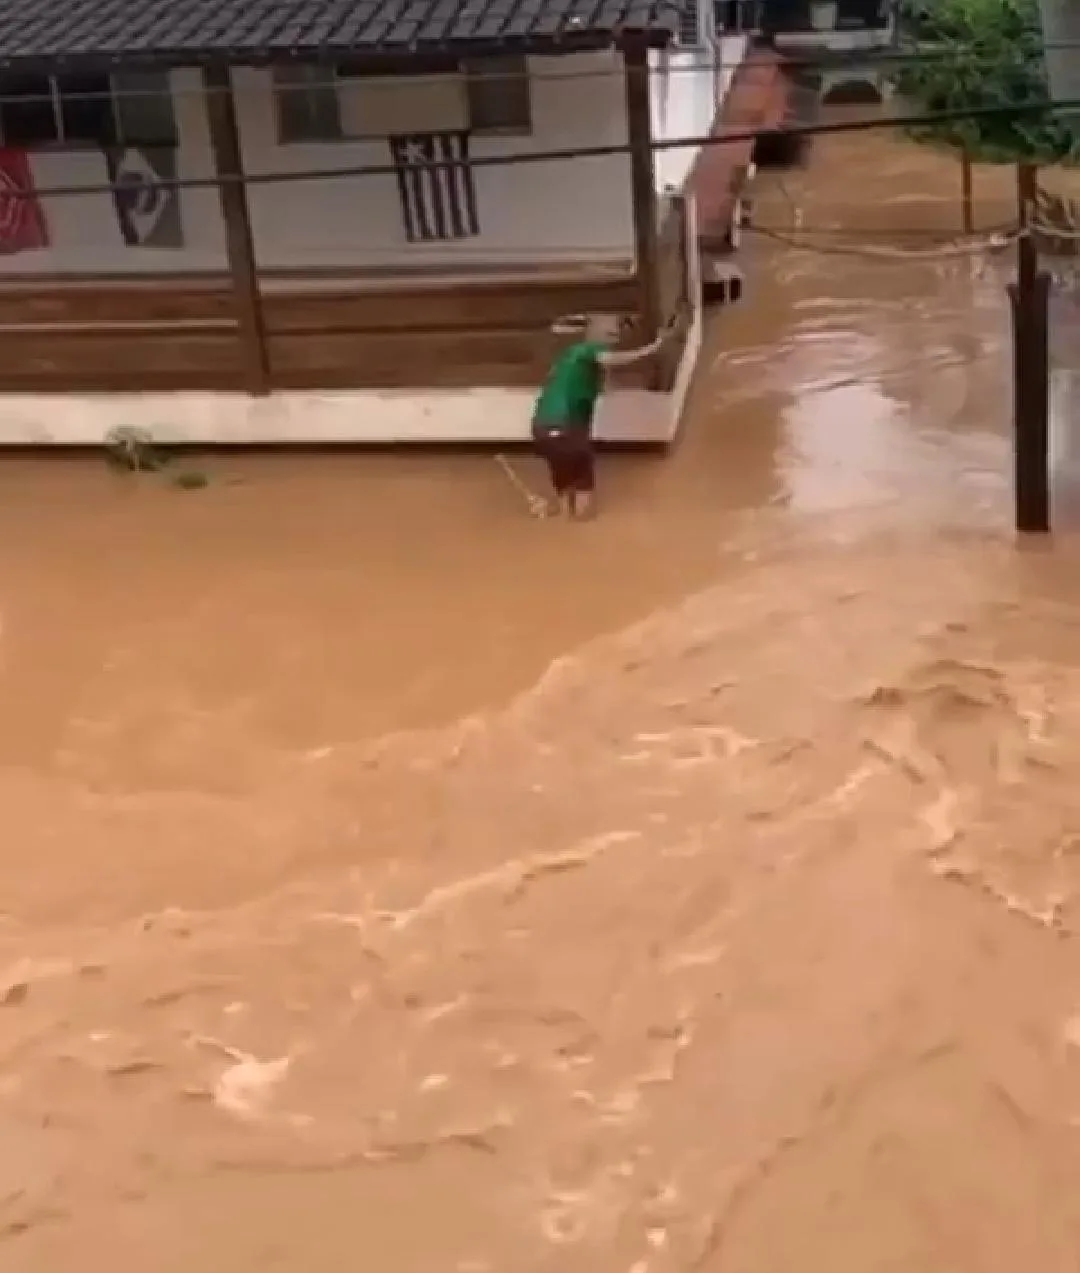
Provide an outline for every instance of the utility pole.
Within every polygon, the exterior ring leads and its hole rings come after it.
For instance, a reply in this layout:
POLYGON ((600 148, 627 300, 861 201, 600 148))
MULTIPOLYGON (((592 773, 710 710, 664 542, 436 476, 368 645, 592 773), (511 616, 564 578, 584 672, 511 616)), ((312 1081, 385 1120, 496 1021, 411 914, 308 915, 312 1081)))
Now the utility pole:
POLYGON ((967 150, 962 150, 960 157, 961 197, 961 210, 962 230, 965 235, 970 235, 974 233, 973 175, 971 158, 967 150))
POLYGON ((1020 234, 1017 244, 1017 279, 1009 287, 1013 324, 1014 352, 1014 485, 1016 529, 1022 533, 1047 533, 1050 529, 1049 424, 1049 275, 1039 269, 1038 246, 1030 227, 1037 197, 1037 166, 1021 162, 1017 167, 1017 188, 1020 234))

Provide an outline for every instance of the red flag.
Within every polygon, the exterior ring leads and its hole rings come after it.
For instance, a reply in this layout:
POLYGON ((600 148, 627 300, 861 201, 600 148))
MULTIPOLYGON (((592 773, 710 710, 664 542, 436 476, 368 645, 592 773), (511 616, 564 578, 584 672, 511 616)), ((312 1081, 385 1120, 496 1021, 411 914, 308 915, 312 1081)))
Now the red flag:
POLYGON ((0 255, 48 247, 49 241, 46 222, 34 190, 33 178, 27 151, 0 147, 0 255))

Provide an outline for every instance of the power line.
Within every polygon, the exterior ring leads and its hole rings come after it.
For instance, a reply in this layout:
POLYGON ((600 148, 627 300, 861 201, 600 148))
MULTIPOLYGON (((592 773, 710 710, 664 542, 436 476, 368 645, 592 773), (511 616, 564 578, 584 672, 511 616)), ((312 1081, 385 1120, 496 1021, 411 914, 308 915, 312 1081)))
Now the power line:
MULTIPOLYGON (((968 235, 950 234, 942 229, 886 227, 872 231, 857 227, 834 227, 819 229, 788 225, 781 226, 750 222, 742 226, 745 231, 798 250, 825 254, 856 255, 888 262, 933 260, 1000 249, 1019 235, 1015 222, 987 228, 968 235), (917 236, 932 240, 932 246, 906 248, 885 242, 890 236, 899 239, 917 236), (841 236, 863 239, 862 243, 812 242, 814 238, 837 238, 841 236), (871 235, 879 242, 866 242, 871 235)), ((544 258, 556 265, 563 259, 581 260, 595 253, 595 245, 561 242, 557 244, 508 246, 490 245, 476 251, 482 259, 499 258, 514 262, 544 258)), ((329 264, 340 264, 340 254, 333 249, 310 246, 305 249, 305 261, 317 262, 324 257, 329 264)), ((445 265, 445 244, 432 244, 428 247, 421 244, 412 246, 412 253, 419 262, 426 254, 445 265)), ((363 249, 364 257, 400 259, 400 247, 369 246, 363 249)), ((628 261, 624 253, 596 261, 599 277, 609 269, 622 270, 628 261)))
MULTIPOLYGON (((762 134, 793 139, 940 124, 978 118, 1051 115, 1061 111, 1080 111, 1080 98, 1061 101, 1025 103, 915 114, 756 129, 713 135, 687 136, 650 142, 653 151, 699 148, 756 140, 762 134)), ((242 187, 375 176, 397 177, 400 170, 391 163, 268 173, 226 173, 207 178, 163 178, 155 184, 167 189, 208 189, 236 183, 242 187)), ((473 169, 549 163, 579 159, 596 159, 628 154, 632 148, 629 142, 589 147, 575 147, 501 155, 477 156, 465 160, 419 161, 409 167, 415 171, 445 171, 457 168, 473 169)), ((114 192, 122 187, 106 182, 90 185, 39 187, 22 191, 6 190, 8 198, 55 198, 114 192)))
MULTIPOLYGON (((905 51, 871 48, 846 62, 834 55, 800 56, 783 55, 779 64, 783 71, 866 71, 881 67, 899 67, 961 60, 965 66, 995 66, 1028 61, 1019 48, 1014 59, 1003 59, 999 53, 958 56, 956 49, 935 46, 927 49, 911 48, 905 51)), ((126 87, 115 82, 112 88, 84 91, 58 91, 5 97, 2 91, 3 78, 0 74, 0 104, 54 103, 60 96, 66 101, 86 102, 170 97, 182 99, 230 92, 229 87, 176 86, 169 71, 149 71, 162 77, 162 88, 126 87)), ((347 72, 274 85, 274 93, 301 95, 310 91, 338 89, 353 82, 364 86, 364 91, 400 91, 404 78, 409 86, 442 85, 468 73, 460 70, 404 76, 399 73, 352 75, 347 72)), ((488 84, 528 82, 535 84, 622 79, 625 73, 621 66, 608 69, 545 72, 539 75, 529 69, 476 73, 475 81, 488 84)), ((667 64, 664 58, 650 67, 650 73, 658 77, 715 70, 735 70, 748 64, 746 57, 733 60, 709 56, 703 48, 674 46, 662 52, 680 58, 677 64, 667 64)), ((1045 52, 1080 51, 1080 40, 1041 44, 1045 52)), ((38 76, 43 80, 64 81, 63 72, 38 76)), ((318 63, 288 63, 285 68, 322 66, 318 63)), ((114 79, 121 81, 132 72, 113 72, 114 79)), ((274 71, 273 64, 268 68, 237 68, 274 71)))
MULTIPOLYGON (((906 259, 929 259, 945 248, 950 256, 965 242, 976 252, 1017 234, 1016 222, 988 227, 966 236, 926 227, 884 227, 874 230, 858 227, 811 228, 798 225, 774 225, 753 222, 742 225, 744 230, 802 250, 826 253, 885 255, 890 261, 903 252, 906 259), (899 239, 919 237, 931 241, 933 246, 908 249, 886 242, 890 237, 899 239), (808 239, 849 237, 863 241, 850 245, 804 241, 804 234, 808 239), (867 242, 871 237, 879 242, 867 242)), ((543 259, 555 266, 565 259, 579 263, 592 254, 598 277, 610 276, 610 271, 623 271, 629 264, 626 252, 595 258, 596 244, 561 242, 548 244, 490 245, 457 253, 455 259, 463 263, 472 253, 479 259, 499 258, 519 262, 543 259)), ((410 244, 410 256, 421 262, 426 256, 446 265, 445 243, 410 244)), ((329 265, 341 265, 340 251, 329 247, 305 245, 305 263, 324 261, 329 265)), ((401 247, 372 245, 363 248, 363 257, 400 259, 401 247)), ((3 275, 9 282, 16 275, 3 275)))

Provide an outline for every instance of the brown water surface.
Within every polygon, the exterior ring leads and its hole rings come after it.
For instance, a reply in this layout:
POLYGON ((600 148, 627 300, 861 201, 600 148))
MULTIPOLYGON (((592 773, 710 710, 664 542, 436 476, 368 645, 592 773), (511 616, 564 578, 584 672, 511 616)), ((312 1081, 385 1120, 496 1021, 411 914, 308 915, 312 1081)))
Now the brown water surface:
MULTIPOLYGON (((748 299, 715 319, 685 441, 670 459, 611 457, 603 467, 604 516, 588 527, 532 522, 491 457, 329 455, 209 458, 205 491, 117 477, 94 460, 7 458, 0 469, 0 906, 0 1260, 6 1273, 87 1270, 332 1273, 369 1262, 390 1273, 747 1271, 1069 1270, 1080 1260, 1080 981, 1075 940, 1080 879, 1080 592, 1071 541, 1017 550, 1008 532, 1008 346, 1002 263, 966 257, 884 263, 852 243, 924 244, 958 224, 958 175, 947 159, 875 135, 820 140, 807 172, 763 181, 754 216, 782 233, 799 207, 809 252, 760 236, 746 253, 748 299)), ((979 219, 990 226, 1012 216, 1009 175, 979 173, 979 219)))

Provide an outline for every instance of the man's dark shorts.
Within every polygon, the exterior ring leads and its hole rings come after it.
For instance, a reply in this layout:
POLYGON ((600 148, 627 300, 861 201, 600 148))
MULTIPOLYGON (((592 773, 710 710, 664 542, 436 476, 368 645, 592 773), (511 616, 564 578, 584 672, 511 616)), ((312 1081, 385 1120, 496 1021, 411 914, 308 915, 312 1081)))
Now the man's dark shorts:
POLYGON ((559 496, 575 493, 593 493, 595 486, 595 468, 594 451, 590 428, 575 424, 562 429, 533 427, 533 439, 537 452, 547 463, 553 488, 559 496))

